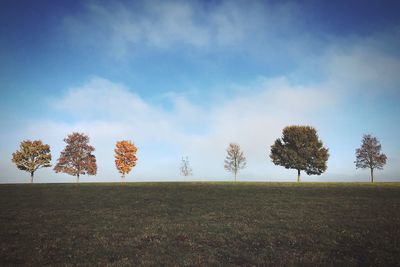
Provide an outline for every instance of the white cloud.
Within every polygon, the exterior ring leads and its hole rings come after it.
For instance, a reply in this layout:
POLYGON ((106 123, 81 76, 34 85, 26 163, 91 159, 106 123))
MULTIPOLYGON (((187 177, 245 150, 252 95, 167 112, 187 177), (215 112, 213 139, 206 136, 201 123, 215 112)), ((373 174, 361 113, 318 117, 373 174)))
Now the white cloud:
MULTIPOLYGON (((198 1, 139 1, 130 4, 121 2, 103 3, 88 2, 82 12, 68 16, 64 18, 64 27, 74 44, 84 44, 94 48, 102 47, 109 55, 118 59, 122 59, 144 46, 161 49, 184 46, 204 49, 231 46, 239 46, 245 43, 251 48, 265 42, 276 47, 276 40, 289 37, 289 31, 293 34, 293 30, 300 27, 301 23, 297 20, 297 5, 285 3, 272 5, 265 5, 261 2, 235 1, 225 1, 209 4, 198 1)), ((261 45, 262 49, 266 47, 261 45)))
POLYGON ((148 44, 159 47, 168 46, 175 43, 186 43, 198 47, 199 47, 209 44, 209 32, 198 22, 196 22, 195 15, 195 8, 187 2, 172 2, 162 1, 156 4, 148 4, 147 7, 150 14, 151 12, 151 19, 142 19, 141 26, 144 30, 144 38, 148 44))
POLYGON ((325 71, 330 75, 329 79, 345 87, 346 88, 338 88, 338 90, 347 90, 358 91, 367 94, 377 95, 390 92, 393 93, 399 92, 400 80, 399 81, 398 71, 400 68, 400 59, 371 47, 359 44, 343 51, 336 49, 328 52, 327 61, 327 67, 325 71))
POLYGON ((162 49, 178 43, 186 44, 191 46, 200 47, 207 45, 210 41, 210 33, 195 18, 195 7, 188 2, 152 1, 150 2, 138 3, 134 4, 110 3, 106 5, 92 2, 88 3, 83 13, 77 15, 64 18, 64 25, 68 32, 71 36, 74 43, 82 43, 89 46, 94 47, 102 46, 111 56, 121 59, 125 57, 130 53, 135 52, 138 43, 162 49))

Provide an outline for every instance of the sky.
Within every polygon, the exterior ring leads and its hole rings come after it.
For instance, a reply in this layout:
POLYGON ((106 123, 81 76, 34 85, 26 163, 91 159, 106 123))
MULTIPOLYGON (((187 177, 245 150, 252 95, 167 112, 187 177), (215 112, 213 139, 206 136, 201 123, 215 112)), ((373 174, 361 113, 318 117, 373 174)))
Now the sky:
MULTIPOLYGON (((17 169, 10 159, 22 140, 40 140, 50 145, 53 166, 65 145, 63 139, 73 131, 88 134, 98 163, 98 175, 81 177, 81 182, 106 182, 121 181, 114 163, 114 147, 117 140, 131 140, 138 148, 138 164, 126 177, 126 181, 229 181, 234 176, 223 169, 227 145, 233 141, 241 146, 248 164, 238 175, 239 181, 296 181, 297 171, 273 165, 269 157, 271 144, 282 135, 282 129, 289 125, 309 125, 314 127, 330 154, 327 171, 319 176, 303 176, 302 181, 369 181, 369 171, 355 168, 355 149, 360 146, 363 134, 372 134, 380 140, 388 161, 383 170, 376 172, 376 181, 400 181, 400 144, 398 140, 400 125, 400 1, 216 1, 54 1, 49 0, 27 1, 0 0, 0 183, 27 183, 30 174, 17 169), (182 177, 179 170, 182 156, 188 157, 194 174, 190 177, 182 177)), ((74 177, 54 172, 51 167, 36 171, 35 182, 74 182, 74 177)))

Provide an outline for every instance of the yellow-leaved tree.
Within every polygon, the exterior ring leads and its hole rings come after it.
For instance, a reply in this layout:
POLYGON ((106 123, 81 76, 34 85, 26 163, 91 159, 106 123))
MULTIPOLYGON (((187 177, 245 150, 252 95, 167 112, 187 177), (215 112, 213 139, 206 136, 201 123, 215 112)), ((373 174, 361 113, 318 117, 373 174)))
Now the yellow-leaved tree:
POLYGON ((19 150, 12 154, 12 160, 16 165, 18 169, 25 171, 30 173, 31 177, 29 182, 33 183, 34 172, 40 168, 46 167, 50 167, 51 158, 50 146, 46 144, 43 144, 41 140, 37 140, 33 141, 29 140, 26 140, 21 142, 19 150))
POLYGON ((138 160, 136 156, 137 148, 131 141, 121 140, 123 141, 119 141, 116 143, 115 154, 115 162, 117 170, 121 173, 122 181, 124 181, 125 177, 125 175, 129 173, 131 170, 136 164, 137 160, 138 160))

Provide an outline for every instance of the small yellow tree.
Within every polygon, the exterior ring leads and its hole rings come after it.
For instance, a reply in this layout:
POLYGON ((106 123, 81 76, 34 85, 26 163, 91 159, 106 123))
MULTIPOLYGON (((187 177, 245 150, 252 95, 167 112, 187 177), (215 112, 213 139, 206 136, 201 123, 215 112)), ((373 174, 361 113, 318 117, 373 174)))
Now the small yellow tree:
POLYGON ((122 181, 124 181, 125 177, 125 175, 129 173, 134 166, 136 165, 137 158, 136 156, 137 148, 131 141, 121 140, 123 141, 119 141, 116 143, 115 154, 115 162, 117 170, 121 173, 122 181))

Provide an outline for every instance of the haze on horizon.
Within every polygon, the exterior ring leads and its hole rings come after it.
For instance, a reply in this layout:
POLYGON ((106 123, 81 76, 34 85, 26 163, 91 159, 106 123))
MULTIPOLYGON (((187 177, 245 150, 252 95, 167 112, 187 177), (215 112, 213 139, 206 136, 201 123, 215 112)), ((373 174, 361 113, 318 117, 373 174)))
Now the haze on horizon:
MULTIPOLYGON (((383 171, 376 171, 376 181, 399 181, 400 165, 400 74, 400 3, 396 1, 305 1, 301 4, 296 1, 17 1, 0 1, 0 183, 27 182, 29 174, 19 170, 11 161, 11 156, 23 139, 39 139, 50 146, 54 165, 65 144, 62 139, 74 131, 87 133, 94 148, 98 166, 98 175, 81 177, 81 182, 100 181, 121 181, 114 164, 114 147, 117 140, 132 140, 138 148, 138 164, 127 177, 127 181, 233 180, 232 175, 223 169, 227 145, 232 141, 240 144, 247 159, 247 167, 239 173, 238 181, 295 181, 296 171, 273 165, 269 157, 270 147, 287 125, 310 125, 317 129, 320 138, 329 149, 328 170, 320 176, 303 176, 302 181, 369 181, 369 170, 355 170, 355 149, 360 146, 362 135, 370 133, 380 140, 388 161, 383 171), (179 168, 182 156, 188 156, 194 174, 189 178, 180 176, 179 168)), ((74 182, 74 177, 56 173, 50 168, 38 170, 35 176, 35 182, 74 182)))

